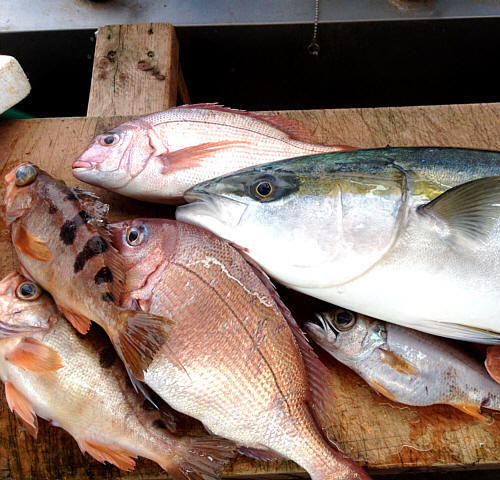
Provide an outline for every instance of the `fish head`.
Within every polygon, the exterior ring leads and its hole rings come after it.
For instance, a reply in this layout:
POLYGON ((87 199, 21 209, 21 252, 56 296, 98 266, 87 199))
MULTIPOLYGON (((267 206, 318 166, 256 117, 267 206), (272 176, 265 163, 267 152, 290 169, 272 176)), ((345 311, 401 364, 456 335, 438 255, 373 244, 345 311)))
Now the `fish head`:
POLYGON ((5 177, 6 190, 4 200, 6 207, 6 211, 7 223, 9 224, 21 217, 30 209, 36 198, 36 192, 45 179, 42 177, 46 176, 45 172, 35 165, 28 162, 23 162, 11 170, 5 177))
POLYGON ((176 219, 203 227, 243 248, 268 274, 287 286, 296 289, 327 288, 339 286, 363 274, 382 258, 394 242, 399 219, 398 215, 404 198, 404 185, 401 172, 384 164, 377 168, 353 160, 357 150, 283 160, 239 171, 233 174, 198 184, 183 195, 190 204, 177 208, 176 219))
POLYGON ((118 250, 124 259, 127 279, 126 288, 128 292, 144 288, 149 281, 153 281, 152 274, 161 270, 160 266, 166 265, 175 252, 178 238, 178 229, 177 222, 173 220, 150 218, 140 218, 109 224, 113 246, 118 250))
POLYGON ((307 322, 304 327, 314 341, 333 356, 343 363, 358 361, 366 357, 377 348, 385 343, 386 334, 384 322, 341 308, 336 308, 326 312, 316 313, 314 322, 307 322))
POLYGON ((95 137, 89 146, 74 162, 72 166, 73 175, 79 180, 111 190, 118 190, 125 187, 128 183, 144 169, 150 157, 154 155, 155 150, 150 141, 149 132, 151 128, 151 124, 140 119, 136 119, 124 123, 95 137))
POLYGON ((50 329, 57 317, 57 310, 55 305, 51 298, 39 285, 16 272, 12 272, 0 281, 0 339, 10 337, 26 336, 41 331, 50 329))

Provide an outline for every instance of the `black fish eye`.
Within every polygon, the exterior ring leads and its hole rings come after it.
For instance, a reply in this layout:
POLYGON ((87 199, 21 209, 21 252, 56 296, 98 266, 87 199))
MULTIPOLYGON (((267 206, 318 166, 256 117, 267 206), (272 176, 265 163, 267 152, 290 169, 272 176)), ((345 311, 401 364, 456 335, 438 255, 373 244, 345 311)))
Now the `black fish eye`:
POLYGON ((29 184, 33 182, 36 178, 38 174, 37 170, 34 166, 30 164, 20 166, 16 171, 15 176, 15 184, 18 186, 24 186, 29 184))
POLYGON ((340 331, 345 331, 349 330, 353 327, 356 322, 356 317, 352 312, 345 310, 340 310, 335 313, 334 322, 334 326, 340 331))
POLYGON ((267 180, 263 181, 262 181, 257 184, 255 189, 258 196, 262 198, 268 198, 272 195, 273 191, 273 186, 271 182, 267 180))
POLYGON ((17 289, 16 292, 17 297, 23 300, 34 300, 41 295, 41 290, 34 282, 27 281, 20 284, 17 289))
POLYGON ((99 143, 103 146, 111 146, 115 145, 120 141, 120 137, 117 133, 111 132, 104 134, 100 136, 99 143))
POLYGON ((126 235, 126 240, 129 245, 133 246, 137 246, 143 243, 145 236, 145 228, 143 227, 131 227, 127 230, 126 235))

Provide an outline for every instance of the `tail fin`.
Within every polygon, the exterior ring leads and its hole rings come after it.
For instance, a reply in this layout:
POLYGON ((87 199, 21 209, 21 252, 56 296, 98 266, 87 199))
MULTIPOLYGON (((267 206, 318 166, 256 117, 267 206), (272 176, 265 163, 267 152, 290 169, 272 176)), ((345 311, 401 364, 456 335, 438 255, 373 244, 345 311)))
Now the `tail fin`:
POLYGON ((216 480, 220 478, 223 469, 237 453, 237 445, 230 441, 216 436, 204 436, 200 437, 185 438, 182 447, 184 450, 174 457, 176 463, 166 463, 158 462, 162 468, 172 475, 175 480, 216 480))
POLYGON ((167 339, 169 328, 174 322, 168 319, 151 314, 136 311, 124 310, 121 314, 122 323, 118 327, 111 338, 116 349, 126 366, 138 380, 143 381, 145 372, 149 366, 156 354, 167 339))

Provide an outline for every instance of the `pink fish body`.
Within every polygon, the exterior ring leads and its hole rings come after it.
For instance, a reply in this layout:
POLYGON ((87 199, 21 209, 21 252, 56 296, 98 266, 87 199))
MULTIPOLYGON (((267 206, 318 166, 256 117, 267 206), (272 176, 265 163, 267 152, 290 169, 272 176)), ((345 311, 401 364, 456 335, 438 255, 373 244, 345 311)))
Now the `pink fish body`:
POLYGON ((73 173, 79 180, 108 189, 133 198, 163 203, 181 203, 184 191, 198 183, 250 166, 288 158, 352 148, 344 146, 327 146, 311 143, 312 135, 296 121, 274 115, 263 115, 234 110, 213 104, 200 104, 177 107, 125 122, 117 127, 96 137, 89 147, 73 164, 73 173))
POLYGON ((167 316, 174 322, 169 333, 169 338, 144 374, 144 381, 175 409, 200 420, 209 431, 234 441, 253 451, 254 456, 263 456, 254 449, 272 451, 293 460, 307 470, 313 479, 369 479, 360 467, 337 452, 324 438, 316 420, 328 421, 323 400, 332 396, 327 381, 327 371, 315 355, 301 332, 264 277, 256 273, 235 248, 216 236, 197 227, 169 220, 138 219, 110 225, 114 244, 123 255, 126 263, 126 286, 122 304, 132 306, 136 303, 146 311, 160 313, 167 316))
POLYGON ((4 382, 8 404, 31 435, 36 437, 38 428, 37 417, 45 418, 70 433, 77 442, 81 450, 88 453, 101 462, 109 462, 124 470, 132 470, 135 466, 135 457, 142 456, 157 462, 177 480, 214 480, 219 477, 223 467, 234 454, 235 448, 229 441, 215 437, 178 437, 168 432, 159 412, 155 409, 147 406, 128 381, 125 369, 104 334, 94 329, 87 337, 81 337, 62 317, 52 299, 35 284, 14 272, 0 282, 0 380, 4 382))

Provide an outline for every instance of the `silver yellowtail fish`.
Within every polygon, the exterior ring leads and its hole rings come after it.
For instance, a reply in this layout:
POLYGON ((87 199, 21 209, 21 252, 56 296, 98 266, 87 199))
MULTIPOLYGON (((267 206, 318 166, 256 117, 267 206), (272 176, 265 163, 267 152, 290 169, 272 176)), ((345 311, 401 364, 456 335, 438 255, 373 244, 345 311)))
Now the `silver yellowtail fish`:
POLYGON ((73 164, 73 173, 79 180, 108 189, 133 198, 163 203, 180 203, 185 190, 200 182, 250 166, 286 158, 345 149, 351 147, 339 146, 325 146, 312 143, 312 135, 297 121, 276 115, 264 115, 230 109, 214 104, 197 104, 181 106, 128 121, 96 137, 88 148, 73 164))
POLYGON ((177 437, 168 432, 158 411, 147 406, 129 383, 125 370, 105 336, 95 329, 86 337, 80 337, 63 318, 51 298, 35 283, 14 272, 0 282, 0 378, 4 383, 8 405, 29 432, 36 437, 38 427, 37 416, 46 419, 70 433, 77 442, 82 452, 86 452, 99 461, 111 463, 123 470, 133 470, 137 456, 149 458, 157 463, 175 478, 181 480, 218 479, 224 465, 235 453, 235 445, 218 437, 177 437))
POLYGON ((315 322, 308 322, 304 326, 312 339, 335 358, 355 371, 375 390, 390 399, 407 405, 424 406, 435 404, 448 404, 477 418, 484 419, 480 412, 482 407, 500 411, 500 386, 489 377, 483 365, 474 358, 461 350, 452 341, 364 316, 350 311, 338 308, 318 314, 315 322))
POLYGON ((463 149, 423 148, 391 148, 340 152, 281 161, 245 170, 198 185, 186 193, 186 200, 194 203, 178 208, 177 218, 206 228, 240 246, 270 275, 288 287, 329 302, 376 318, 439 335, 482 343, 500 343, 500 152, 463 149))

